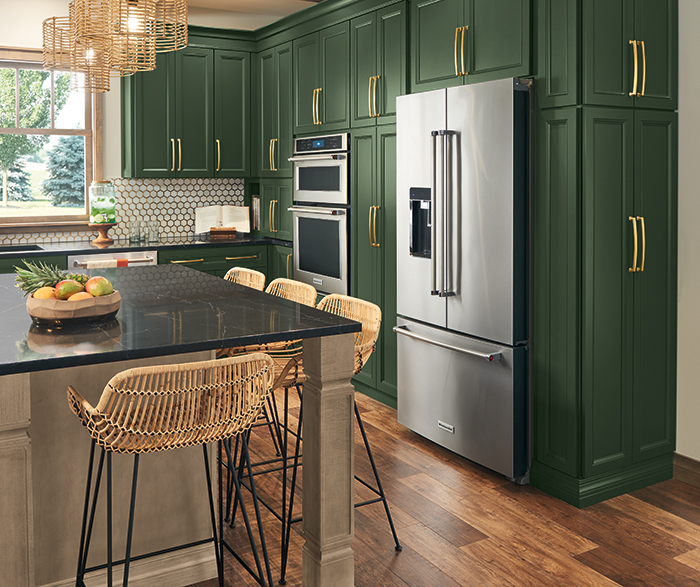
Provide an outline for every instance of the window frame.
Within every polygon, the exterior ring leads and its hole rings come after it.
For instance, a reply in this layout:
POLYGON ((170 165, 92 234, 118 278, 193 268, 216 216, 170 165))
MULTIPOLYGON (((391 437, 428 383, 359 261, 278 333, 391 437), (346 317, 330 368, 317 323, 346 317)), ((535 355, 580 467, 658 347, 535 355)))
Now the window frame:
MULTIPOLYGON (((0 233, 17 232, 27 232, 38 229, 63 230, 73 230, 86 227, 89 222, 88 198, 89 187, 93 180, 102 179, 102 94, 86 94, 85 107, 85 129, 40 129, 0 128, 0 134, 27 134, 69 136, 85 136, 85 190, 86 206, 82 214, 14 217, 0 217, 0 233)), ((42 49, 0 47, 0 67, 6 64, 11 67, 26 65, 30 68, 42 67, 42 49)))

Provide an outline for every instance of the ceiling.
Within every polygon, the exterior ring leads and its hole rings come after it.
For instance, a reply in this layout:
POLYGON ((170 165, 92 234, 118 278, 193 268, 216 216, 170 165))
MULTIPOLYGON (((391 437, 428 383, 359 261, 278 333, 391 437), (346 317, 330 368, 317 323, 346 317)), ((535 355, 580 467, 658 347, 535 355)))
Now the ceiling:
POLYGON ((189 10, 189 24, 194 25, 245 30, 253 30, 271 23, 293 13, 313 5, 319 0, 188 0, 189 10))

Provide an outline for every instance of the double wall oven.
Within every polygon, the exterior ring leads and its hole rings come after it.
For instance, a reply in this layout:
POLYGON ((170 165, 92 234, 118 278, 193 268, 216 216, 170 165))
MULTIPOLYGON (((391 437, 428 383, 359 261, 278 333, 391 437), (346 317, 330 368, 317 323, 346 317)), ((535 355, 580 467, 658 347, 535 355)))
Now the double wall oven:
POLYGON ((289 209, 293 213, 294 263, 294 279, 313 285, 321 294, 333 293, 349 294, 349 227, 350 217, 349 194, 349 169, 348 134, 339 134, 315 137, 297 138, 294 142, 294 155, 289 159, 294 165, 294 205, 289 209))

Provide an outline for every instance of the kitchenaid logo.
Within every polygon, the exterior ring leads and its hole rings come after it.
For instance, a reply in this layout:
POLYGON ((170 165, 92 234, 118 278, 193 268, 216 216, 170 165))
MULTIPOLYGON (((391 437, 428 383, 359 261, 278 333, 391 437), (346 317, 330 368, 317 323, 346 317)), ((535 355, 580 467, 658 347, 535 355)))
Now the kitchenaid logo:
POLYGON ((312 280, 314 285, 323 285, 323 281, 322 279, 314 278, 312 280))
POLYGON ((442 421, 438 420, 438 427, 441 429, 453 434, 455 433, 455 427, 442 421))

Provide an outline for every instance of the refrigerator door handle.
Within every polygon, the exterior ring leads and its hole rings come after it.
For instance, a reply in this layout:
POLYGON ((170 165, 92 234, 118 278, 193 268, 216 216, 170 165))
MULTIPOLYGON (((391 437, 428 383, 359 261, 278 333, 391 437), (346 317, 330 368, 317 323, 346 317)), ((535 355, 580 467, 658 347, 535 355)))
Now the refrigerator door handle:
POLYGON ((406 326, 396 326, 392 328, 395 333, 436 346, 449 350, 476 357, 485 359, 489 362, 500 361, 502 352, 484 353, 467 349, 444 343, 419 335, 408 330, 406 326))
POLYGON ((436 195, 437 187, 437 137, 440 131, 431 131, 431 152, 432 156, 431 179, 431 219, 432 223, 431 232, 431 253, 430 257, 431 261, 431 296, 439 295, 439 291, 437 287, 437 229, 439 225, 439 219, 436 206, 437 199, 436 195))
POLYGON ((448 297, 456 295, 453 291, 450 276, 452 250, 451 245, 452 240, 451 238, 450 223, 452 215, 452 207, 454 203, 452 178, 453 176, 452 164, 453 158, 453 138, 456 131, 444 130, 440 132, 443 139, 443 147, 442 151, 443 159, 443 189, 442 194, 441 217, 442 237, 441 242, 442 252, 441 256, 442 262, 440 290, 438 295, 441 297, 448 297))

